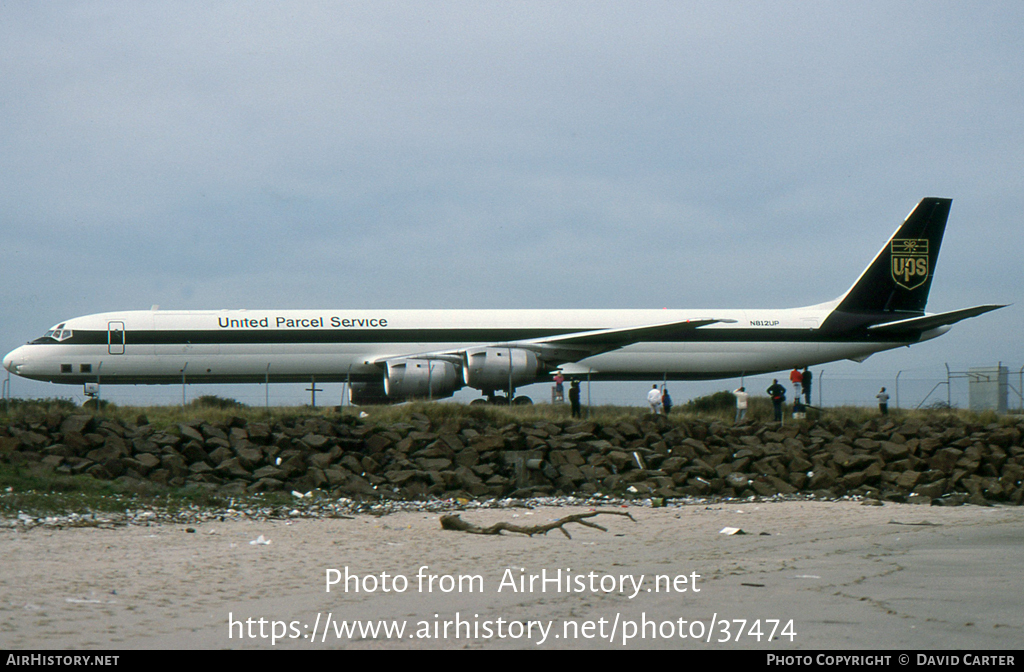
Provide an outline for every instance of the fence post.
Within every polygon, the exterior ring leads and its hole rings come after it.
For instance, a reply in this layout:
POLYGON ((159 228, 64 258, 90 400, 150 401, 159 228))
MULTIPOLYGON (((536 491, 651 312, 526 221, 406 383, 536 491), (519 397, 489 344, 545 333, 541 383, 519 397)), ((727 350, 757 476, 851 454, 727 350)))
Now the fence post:
POLYGON ((896 376, 895 383, 895 406, 897 409, 900 408, 899 401, 899 378, 903 370, 899 370, 896 376))

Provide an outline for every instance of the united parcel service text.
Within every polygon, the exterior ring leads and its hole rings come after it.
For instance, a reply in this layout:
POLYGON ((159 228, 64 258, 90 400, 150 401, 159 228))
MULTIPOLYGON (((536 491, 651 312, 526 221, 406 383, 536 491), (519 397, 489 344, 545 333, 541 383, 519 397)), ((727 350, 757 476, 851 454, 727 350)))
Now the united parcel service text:
POLYGON ((234 318, 218 317, 218 327, 226 329, 251 328, 267 328, 286 329, 301 328, 306 329, 331 327, 332 328, 386 328, 388 324, 387 318, 349 318, 337 316, 331 316, 327 318, 321 316, 308 318, 289 318, 278 316, 273 318, 273 326, 270 317, 256 318, 234 318))

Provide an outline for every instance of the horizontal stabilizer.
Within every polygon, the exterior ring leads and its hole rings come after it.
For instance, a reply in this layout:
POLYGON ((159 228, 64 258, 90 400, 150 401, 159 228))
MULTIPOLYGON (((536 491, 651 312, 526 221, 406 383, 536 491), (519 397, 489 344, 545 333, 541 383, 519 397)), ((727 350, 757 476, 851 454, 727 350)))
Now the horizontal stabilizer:
POLYGON ((943 326, 951 325, 962 320, 978 316, 991 311, 1006 307, 1005 305, 983 305, 932 315, 928 315, 875 325, 868 327, 869 331, 882 334, 891 333, 921 332, 943 326))

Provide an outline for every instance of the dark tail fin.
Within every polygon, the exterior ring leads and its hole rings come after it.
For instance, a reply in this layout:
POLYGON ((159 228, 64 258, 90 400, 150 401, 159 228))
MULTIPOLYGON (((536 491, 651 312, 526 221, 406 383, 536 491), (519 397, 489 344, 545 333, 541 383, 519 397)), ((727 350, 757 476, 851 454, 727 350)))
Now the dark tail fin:
POLYGON ((925 198, 918 204, 852 287, 841 299, 835 311, 845 313, 924 313, 945 227, 952 200, 939 198, 925 198))

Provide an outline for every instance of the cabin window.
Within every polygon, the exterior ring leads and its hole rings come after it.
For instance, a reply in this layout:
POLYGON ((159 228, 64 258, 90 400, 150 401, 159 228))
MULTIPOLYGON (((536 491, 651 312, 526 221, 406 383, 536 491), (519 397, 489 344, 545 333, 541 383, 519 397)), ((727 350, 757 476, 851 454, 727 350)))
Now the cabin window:
POLYGON ((80 367, 80 372, 83 373, 91 373, 91 364, 81 364, 80 367))
POLYGON ((62 374, 68 374, 72 373, 72 368, 73 368, 71 364, 61 364, 60 368, 62 374))

